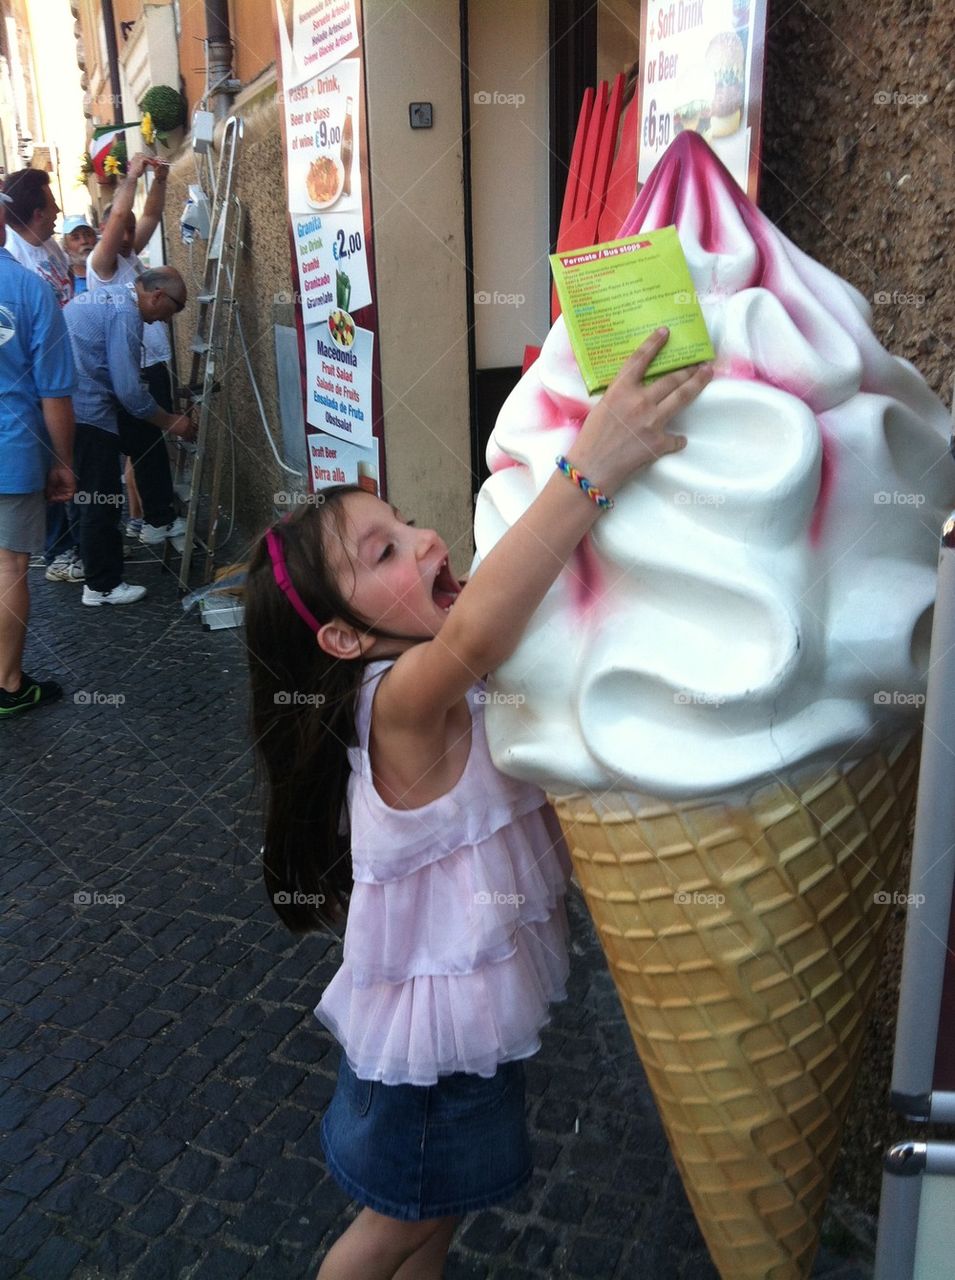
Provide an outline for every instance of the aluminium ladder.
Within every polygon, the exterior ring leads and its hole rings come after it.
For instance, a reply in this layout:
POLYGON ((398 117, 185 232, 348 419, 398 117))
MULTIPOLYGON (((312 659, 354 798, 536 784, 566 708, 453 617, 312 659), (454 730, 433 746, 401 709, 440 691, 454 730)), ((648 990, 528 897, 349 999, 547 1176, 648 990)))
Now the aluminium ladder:
POLYGON ((197 297, 198 304, 196 334, 191 344, 192 360, 188 389, 192 404, 198 406, 199 414, 194 451, 180 448, 180 456, 192 451, 192 465, 189 487, 187 521, 179 573, 179 590, 187 593, 194 548, 197 544, 205 553, 202 581, 211 580, 219 518, 219 496, 227 425, 225 408, 217 412, 217 406, 223 402, 236 306, 236 285, 243 240, 244 210, 233 189, 237 153, 244 129, 242 117, 234 116, 227 118, 221 140, 201 293, 197 297), (200 494, 207 469, 209 473, 209 507, 205 538, 198 537, 200 494))

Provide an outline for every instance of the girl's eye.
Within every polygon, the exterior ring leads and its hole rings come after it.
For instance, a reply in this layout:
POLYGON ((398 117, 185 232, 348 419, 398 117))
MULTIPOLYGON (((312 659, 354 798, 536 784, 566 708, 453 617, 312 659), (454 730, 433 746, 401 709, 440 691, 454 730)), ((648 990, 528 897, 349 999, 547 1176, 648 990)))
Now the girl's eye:
POLYGON ((389 543, 383 550, 379 558, 379 563, 390 557, 394 549, 394 543, 389 543))

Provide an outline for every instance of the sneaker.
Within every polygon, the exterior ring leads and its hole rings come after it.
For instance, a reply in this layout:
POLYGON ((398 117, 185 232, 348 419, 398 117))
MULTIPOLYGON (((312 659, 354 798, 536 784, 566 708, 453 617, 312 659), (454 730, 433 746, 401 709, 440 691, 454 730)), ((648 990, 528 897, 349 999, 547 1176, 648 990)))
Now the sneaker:
POLYGON ((175 540, 182 538, 186 530, 186 519, 180 516, 165 526, 153 526, 144 522, 138 539, 145 545, 153 545, 160 544, 167 538, 175 540))
POLYGON ((140 600, 146 595, 146 587, 122 582, 115 587, 106 591, 98 591, 91 588, 87 585, 84 586, 82 604, 91 606, 131 604, 140 600))
POLYGON ((39 681, 23 672, 20 687, 14 694, 0 687, 0 718, 12 715, 20 711, 29 710, 42 704, 60 699, 63 692, 62 687, 54 681, 39 681))
POLYGON ((143 526, 143 521, 142 517, 136 518, 131 518, 126 522, 125 529, 125 533, 126 537, 132 540, 136 540, 140 538, 141 533, 143 526))
POLYGON ((67 552, 61 553, 48 565, 45 574, 46 580, 51 581, 82 582, 85 576, 82 562, 74 548, 67 552))

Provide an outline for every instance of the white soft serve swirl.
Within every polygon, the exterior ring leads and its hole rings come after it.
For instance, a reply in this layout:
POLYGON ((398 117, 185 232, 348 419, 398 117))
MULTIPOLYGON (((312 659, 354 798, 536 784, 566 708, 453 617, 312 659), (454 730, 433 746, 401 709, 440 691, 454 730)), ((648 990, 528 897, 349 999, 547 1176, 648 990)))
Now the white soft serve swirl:
MULTIPOLYGON (((883 350, 872 333, 868 304, 855 289, 797 249, 748 201, 704 142, 681 134, 652 174, 620 235, 672 224, 678 229, 717 355, 715 380, 670 428, 688 436, 688 447, 633 477, 549 593, 514 654, 495 674, 486 711, 489 740, 498 767, 561 794, 578 789, 621 789, 673 799, 730 791, 814 759, 852 758, 918 717, 925 686, 939 527, 955 500, 955 469, 948 455, 948 414, 914 368, 883 350)), ((492 475, 480 492, 474 521, 478 557, 483 557, 544 486, 597 397, 588 397, 561 319, 501 411, 487 452, 492 475)))

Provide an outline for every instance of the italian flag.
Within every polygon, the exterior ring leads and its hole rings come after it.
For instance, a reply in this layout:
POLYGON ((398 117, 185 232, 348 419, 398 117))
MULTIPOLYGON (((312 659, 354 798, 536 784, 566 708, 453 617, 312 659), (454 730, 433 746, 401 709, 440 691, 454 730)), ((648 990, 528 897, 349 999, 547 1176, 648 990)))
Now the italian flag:
POLYGON ((90 154, 96 176, 104 180, 107 176, 104 167, 104 162, 111 148, 118 138, 122 137, 126 129, 138 126, 138 122, 128 122, 100 127, 94 131, 90 145, 90 154))

